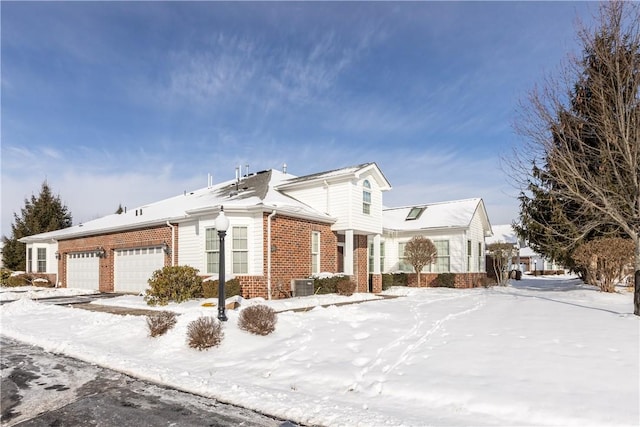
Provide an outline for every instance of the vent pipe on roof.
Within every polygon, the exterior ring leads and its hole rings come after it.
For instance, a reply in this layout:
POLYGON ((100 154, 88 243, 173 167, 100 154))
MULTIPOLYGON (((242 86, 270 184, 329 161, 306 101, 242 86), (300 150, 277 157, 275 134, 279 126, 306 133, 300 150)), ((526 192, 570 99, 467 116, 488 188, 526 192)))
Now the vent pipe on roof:
POLYGON ((287 174, 287 164, 285 163, 284 162, 282 168, 283 174, 287 174))
POLYGON ((246 164, 245 167, 245 172, 246 170, 245 177, 247 177, 249 176, 249 164, 246 164))

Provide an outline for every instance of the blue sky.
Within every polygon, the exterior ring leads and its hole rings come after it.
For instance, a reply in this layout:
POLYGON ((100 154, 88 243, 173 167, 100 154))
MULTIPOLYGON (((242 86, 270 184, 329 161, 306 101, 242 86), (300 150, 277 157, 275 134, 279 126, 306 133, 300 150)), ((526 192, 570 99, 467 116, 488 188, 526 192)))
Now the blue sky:
POLYGON ((249 164, 252 171, 287 166, 289 172, 298 176, 375 160, 394 188, 384 196, 386 206, 400 206, 482 196, 493 224, 509 223, 518 217, 517 190, 511 186, 499 160, 523 143, 512 129, 518 103, 545 73, 554 72, 568 53, 579 53, 574 27, 579 18, 589 24, 598 4, 581 2, 519 2, 351 3, 81 2, 1 2, 1 122, 2 234, 9 235, 13 215, 46 179, 71 210, 75 224, 114 212, 120 203, 130 208, 207 185, 208 172, 218 182, 233 178, 235 165, 249 164))

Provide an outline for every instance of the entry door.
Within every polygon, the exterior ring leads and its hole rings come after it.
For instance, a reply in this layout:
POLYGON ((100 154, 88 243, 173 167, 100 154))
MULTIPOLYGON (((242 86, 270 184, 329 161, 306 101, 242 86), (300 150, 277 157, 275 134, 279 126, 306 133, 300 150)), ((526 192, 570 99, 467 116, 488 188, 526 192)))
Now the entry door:
POLYGON ((128 292, 137 293, 144 292, 148 287, 148 281, 154 271, 164 267, 164 252, 162 247, 148 247, 146 248, 124 249, 115 250, 114 281, 114 290, 117 292, 128 292))

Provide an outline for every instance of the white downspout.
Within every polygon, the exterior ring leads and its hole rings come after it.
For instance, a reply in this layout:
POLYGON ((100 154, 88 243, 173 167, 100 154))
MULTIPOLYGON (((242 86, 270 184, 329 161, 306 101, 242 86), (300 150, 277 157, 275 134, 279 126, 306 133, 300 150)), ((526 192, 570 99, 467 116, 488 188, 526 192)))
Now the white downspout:
POLYGON ((271 256, 272 252, 271 235, 271 222, 272 218, 276 215, 277 211, 273 210, 271 214, 268 217, 267 241, 267 280, 268 296, 268 300, 272 300, 271 285, 271 256))
POLYGON ((171 229, 171 265, 175 267, 175 226, 174 226, 168 221, 166 221, 166 225, 170 227, 171 229))

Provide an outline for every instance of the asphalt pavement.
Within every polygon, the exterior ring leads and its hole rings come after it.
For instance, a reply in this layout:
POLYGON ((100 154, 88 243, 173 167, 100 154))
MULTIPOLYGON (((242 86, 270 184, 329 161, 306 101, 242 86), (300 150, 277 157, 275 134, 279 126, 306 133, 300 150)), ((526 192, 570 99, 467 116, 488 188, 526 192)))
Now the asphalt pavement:
POLYGON ((0 425, 5 426, 42 427, 87 426, 116 427, 130 426, 143 427, 150 426, 247 426, 282 427, 296 425, 287 421, 279 420, 239 407, 221 403, 211 399, 179 391, 131 377, 124 374, 61 355, 46 352, 42 349, 0 336, 1 398, 0 425))

